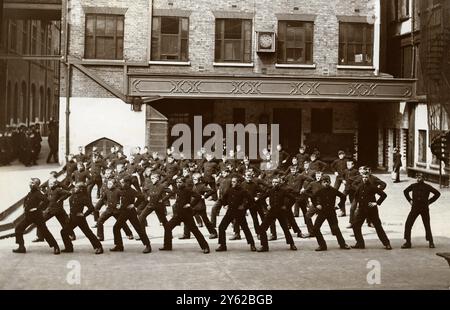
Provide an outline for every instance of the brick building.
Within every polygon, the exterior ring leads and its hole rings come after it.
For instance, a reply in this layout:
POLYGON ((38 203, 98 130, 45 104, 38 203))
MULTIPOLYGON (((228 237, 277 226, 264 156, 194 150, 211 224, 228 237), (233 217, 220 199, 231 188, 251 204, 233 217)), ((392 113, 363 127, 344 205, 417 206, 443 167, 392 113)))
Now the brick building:
POLYGON ((41 8, 34 10, 38 6, 29 4, 25 7, 17 1, 5 0, 3 4, 3 9, 1 23, 0 50, 0 130, 9 125, 19 125, 40 124, 45 135, 46 125, 51 117, 57 120, 59 113, 59 61, 46 56, 59 54, 60 23, 54 16, 42 14, 46 12, 41 8))
MULTIPOLYGON (((419 171, 427 175, 430 180, 438 181, 440 167, 444 175, 449 173, 448 166, 445 172, 440 165, 440 161, 433 155, 429 147, 435 135, 443 130, 448 130, 448 108, 445 102, 441 105, 434 103, 433 97, 439 96, 439 89, 432 87, 426 79, 431 79, 433 75, 425 75, 432 69, 436 71, 438 81, 444 83, 445 75, 441 75, 446 68, 441 62, 445 51, 445 44, 450 44, 450 24, 447 19, 450 14, 450 7, 445 0, 422 1, 418 0, 399 0, 390 2, 387 8, 387 53, 389 57, 387 64, 387 72, 396 78, 417 78, 416 97, 404 105, 404 113, 409 120, 402 125, 402 131, 408 130, 407 155, 407 161, 408 173, 412 176, 419 171), (424 31, 429 31, 428 35, 424 36, 424 31), (435 31, 433 39, 431 31, 435 31)), ((442 182, 448 185, 448 175, 442 182)))
POLYGON ((171 143, 170 128, 176 123, 192 124, 194 116, 202 115, 204 125, 208 123, 280 123, 280 141, 289 152, 296 152, 301 144, 319 148, 324 159, 335 157, 339 148, 355 154, 358 160, 373 167, 390 168, 392 147, 400 145, 405 156, 407 151, 408 119, 404 107, 415 95, 414 80, 396 78, 386 73, 387 61, 384 55, 387 47, 387 1, 373 0, 344 1, 340 0, 254 0, 238 1, 174 0, 136 1, 72 0, 67 2, 67 15, 63 19, 63 29, 68 29, 67 56, 66 65, 61 69, 60 136, 60 145, 67 145, 60 153, 74 152, 77 146, 120 144, 127 152, 131 147, 148 145, 153 149, 161 151, 171 143))

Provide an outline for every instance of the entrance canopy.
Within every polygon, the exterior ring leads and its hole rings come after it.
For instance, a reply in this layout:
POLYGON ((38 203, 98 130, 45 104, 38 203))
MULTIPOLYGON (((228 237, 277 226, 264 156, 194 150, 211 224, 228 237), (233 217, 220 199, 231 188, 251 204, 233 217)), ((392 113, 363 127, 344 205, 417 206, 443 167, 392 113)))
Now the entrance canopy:
POLYGON ((317 100, 374 101, 408 101, 413 100, 415 79, 375 78, 349 77, 310 77, 263 76, 225 76, 209 75, 205 76, 173 75, 154 74, 150 75, 129 74, 129 93, 133 96, 171 98, 210 98, 223 99, 227 98, 266 99, 294 99, 317 100))

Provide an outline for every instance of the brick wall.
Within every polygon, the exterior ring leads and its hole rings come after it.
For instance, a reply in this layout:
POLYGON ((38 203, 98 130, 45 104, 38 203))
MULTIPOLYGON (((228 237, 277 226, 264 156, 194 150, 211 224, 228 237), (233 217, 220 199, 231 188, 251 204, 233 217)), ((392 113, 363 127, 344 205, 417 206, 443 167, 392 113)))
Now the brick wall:
MULTIPOLYGON (((371 20, 375 13, 375 4, 377 0, 317 0, 313 1, 303 0, 247 0, 243 1, 231 0, 224 1, 194 0, 173 1, 169 0, 156 0, 152 1, 142 0, 130 1, 120 0, 72 0, 71 4, 70 17, 70 54, 81 59, 84 55, 85 7, 126 8, 125 19, 124 60, 144 63, 143 67, 130 67, 130 72, 152 73, 197 74, 260 74, 264 70, 268 74, 308 76, 315 75, 321 76, 325 70, 329 75, 356 76, 371 76, 375 73, 371 71, 338 70, 336 67, 338 59, 338 32, 339 25, 337 15, 366 16, 371 20), (277 14, 308 14, 315 15, 313 60, 316 65, 316 69, 299 69, 275 68, 276 54, 257 54, 255 47, 255 31, 277 31, 277 14), (155 9, 166 9, 190 11, 189 24, 189 66, 146 65, 149 58, 150 12, 155 9), (214 57, 215 11, 249 13, 253 14, 253 67, 247 68, 225 67, 213 67, 214 57)), ((88 97, 103 97, 103 92, 96 87, 92 88, 92 83, 88 82, 86 77, 77 77, 77 87, 88 97)), ((123 86, 123 75, 116 74, 108 80, 114 85, 123 86)), ((114 67, 107 67, 114 71, 114 67)))

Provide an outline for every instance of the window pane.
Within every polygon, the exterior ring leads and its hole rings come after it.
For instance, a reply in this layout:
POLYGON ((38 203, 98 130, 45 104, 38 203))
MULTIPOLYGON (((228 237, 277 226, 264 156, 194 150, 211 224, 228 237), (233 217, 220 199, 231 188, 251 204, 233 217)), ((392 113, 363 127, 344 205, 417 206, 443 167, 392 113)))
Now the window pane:
POLYGON ((178 55, 178 36, 168 35, 162 35, 161 38, 161 54, 164 55, 178 55))
POLYGON ((124 34, 124 23, 123 16, 119 16, 121 17, 117 17, 117 36, 123 36, 124 34))
POLYGON ((86 17, 86 35, 93 35, 94 33, 94 24, 95 20, 94 16, 88 15, 86 17))
POLYGON ((164 34, 178 34, 179 32, 179 18, 177 17, 162 17, 161 20, 161 33, 164 34))
POLYGON ((224 29, 225 27, 225 39, 241 39, 242 35, 242 21, 240 20, 230 19, 226 19, 224 23, 225 24, 224 29))
POLYGON ((189 26, 188 19, 186 18, 182 18, 181 20, 181 24, 182 38, 188 38, 189 26))
POLYGON ((117 41, 117 55, 116 59, 123 59, 123 38, 118 38, 117 41))
POLYGON ((96 40, 96 44, 95 42, 96 48, 96 58, 103 59, 105 59, 105 50, 104 52, 105 46, 105 39, 102 37, 97 37, 96 40))
POLYGON ((241 42, 239 41, 225 41, 225 51, 224 60, 231 61, 236 60, 240 60, 241 50, 241 42))
POLYGON ((113 16, 107 16, 106 19, 105 28, 106 26, 105 33, 108 36, 114 36, 115 34, 116 28, 115 21, 115 17, 113 16))
POLYGON ((223 61, 222 54, 221 46, 222 42, 222 40, 215 39, 215 60, 218 61, 223 61))
POLYGON ((216 40, 219 39, 223 39, 223 32, 224 20, 216 20, 215 30, 215 34, 216 40))
POLYGON ((181 61, 187 61, 188 59, 188 40, 186 39, 182 39, 181 42, 181 61))
POLYGON ((103 16, 97 16, 96 27, 96 34, 99 35, 104 35, 105 33, 105 28, 106 24, 105 17, 103 16))
POLYGON ((95 58, 94 49, 94 38, 92 37, 86 37, 85 55, 86 58, 95 58))
POLYGON ((160 17, 153 17, 152 28, 152 32, 155 36, 158 32, 159 35, 160 29, 160 17))

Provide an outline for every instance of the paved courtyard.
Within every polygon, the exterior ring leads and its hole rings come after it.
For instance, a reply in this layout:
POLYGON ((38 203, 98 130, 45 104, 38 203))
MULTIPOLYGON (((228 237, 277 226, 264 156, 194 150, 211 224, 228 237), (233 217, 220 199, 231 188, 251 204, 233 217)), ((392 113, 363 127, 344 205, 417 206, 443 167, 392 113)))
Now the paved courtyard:
MULTIPOLYGON (((388 175, 381 175, 389 184, 387 190, 388 197, 380 209, 381 219, 394 248, 391 252, 384 250, 373 229, 365 226, 363 231, 367 242, 365 250, 339 251, 336 239, 331 235, 327 223, 322 227, 330 250, 321 253, 313 252, 317 246, 316 239, 295 239, 299 250, 295 252, 289 251, 280 228, 278 226, 278 240, 270 243, 270 253, 251 253, 245 241, 228 241, 228 252, 216 254, 217 240, 208 240, 212 251, 209 255, 202 254, 194 238, 190 240, 177 240, 182 233, 181 225, 174 230, 174 250, 170 252, 159 252, 163 239, 163 230, 154 214, 149 215, 147 232, 151 239, 153 252, 147 255, 141 254, 143 247, 139 241, 125 239, 125 253, 111 253, 107 250, 113 245, 112 230, 113 218, 105 224, 106 238, 104 242, 105 254, 98 256, 94 255, 88 240, 76 229, 75 253, 54 256, 46 243, 30 243, 35 237, 35 230, 25 236, 28 253, 24 255, 14 254, 10 251, 16 246, 12 238, 0 240, 0 288, 5 289, 220 289, 285 289, 289 290, 308 289, 448 289, 450 285, 450 268, 442 258, 436 256, 436 252, 450 252, 450 190, 442 189, 442 197, 431 209, 432 226, 435 238, 436 249, 429 249, 424 237, 424 228, 419 218, 413 230, 413 249, 401 250, 404 223, 409 209, 401 191, 414 180, 405 180, 398 184, 391 184, 388 175), (79 284, 74 280, 73 275, 76 270, 80 271, 79 284), (375 273, 378 284, 369 283, 375 273)), ((354 244, 351 230, 344 228, 348 223, 347 218, 340 218, 340 227, 348 244, 354 244)), ((62 248, 59 223, 52 218, 47 224, 62 248)), ((304 229, 303 217, 296 219, 304 229)), ((230 225, 227 238, 233 234, 230 225)), ((200 230, 207 236, 206 227, 200 230)), ((212 202, 207 202, 210 211, 212 202)), ((88 221, 93 224, 92 215, 88 221)))

